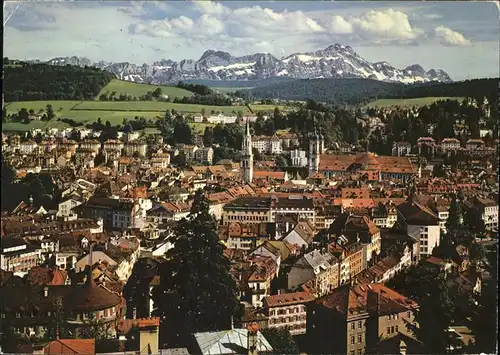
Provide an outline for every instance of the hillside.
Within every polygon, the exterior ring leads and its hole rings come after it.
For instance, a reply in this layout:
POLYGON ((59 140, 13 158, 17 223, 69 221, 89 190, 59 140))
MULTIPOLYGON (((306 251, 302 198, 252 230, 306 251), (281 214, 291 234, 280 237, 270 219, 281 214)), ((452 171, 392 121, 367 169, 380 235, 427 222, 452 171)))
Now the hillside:
POLYGON ((177 97, 181 98, 186 96, 189 97, 193 95, 193 93, 189 91, 179 88, 173 86, 169 86, 146 84, 136 83, 117 79, 113 79, 101 90, 97 96, 108 93, 116 92, 116 95, 125 94, 130 95, 134 97, 139 97, 145 95, 149 92, 153 92, 156 88, 161 88, 163 95, 167 95, 169 98, 173 98, 177 97))
POLYGON ((239 91, 238 95, 245 97, 252 96, 256 99, 267 99, 302 100, 313 99, 317 101, 331 103, 339 105, 352 105, 367 104, 372 101, 380 99, 387 99, 433 97, 469 97, 482 98, 486 96, 491 102, 498 96, 499 79, 478 79, 449 83, 431 83, 407 85, 398 83, 390 83, 367 79, 305 79, 246 90, 239 91))
POLYGON ((114 78, 113 74, 94 68, 88 67, 66 66, 56 66, 39 63, 27 63, 18 61, 14 61, 4 58, 3 62, 4 76, 4 101, 11 101, 34 100, 78 100, 93 99, 101 90, 106 85, 114 78))
POLYGON ((346 104, 350 105, 362 103, 367 103, 375 99, 396 93, 402 94, 404 85, 395 83, 390 83, 369 79, 304 79, 284 83, 271 85, 237 92, 237 94, 248 98, 251 94, 255 99, 269 99, 298 100, 302 101, 310 99, 321 102, 326 102, 341 105, 346 104))

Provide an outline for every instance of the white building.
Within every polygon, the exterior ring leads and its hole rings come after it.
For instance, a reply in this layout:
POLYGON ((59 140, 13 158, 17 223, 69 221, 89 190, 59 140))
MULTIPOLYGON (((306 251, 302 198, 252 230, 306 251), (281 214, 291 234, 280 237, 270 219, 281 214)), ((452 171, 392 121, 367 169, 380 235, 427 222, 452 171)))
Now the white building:
POLYGON ((252 148, 258 149, 259 153, 274 154, 282 154, 282 141, 275 135, 270 137, 266 136, 261 136, 253 137, 252 142, 252 148))
POLYGON ((308 162, 306 154, 306 151, 297 149, 290 151, 292 166, 295 166, 306 167, 308 162))
POLYGON ((459 149, 460 147, 460 142, 458 139, 454 138, 444 138, 441 142, 441 148, 442 152, 455 151, 459 149))
POLYGON ((394 142, 393 144, 392 151, 392 155, 395 156, 405 156, 411 153, 411 144, 408 142, 394 142))
POLYGON ((214 151, 212 147, 205 147, 197 150, 196 149, 195 156, 195 160, 204 163, 212 164, 213 160, 214 151))
POLYGON ((398 216, 398 221, 402 227, 406 229, 408 235, 416 240, 420 242, 420 255, 425 257, 431 255, 434 248, 439 246, 441 230, 439 217, 427 207, 423 206, 416 202, 412 201, 408 201, 397 206, 398 216))

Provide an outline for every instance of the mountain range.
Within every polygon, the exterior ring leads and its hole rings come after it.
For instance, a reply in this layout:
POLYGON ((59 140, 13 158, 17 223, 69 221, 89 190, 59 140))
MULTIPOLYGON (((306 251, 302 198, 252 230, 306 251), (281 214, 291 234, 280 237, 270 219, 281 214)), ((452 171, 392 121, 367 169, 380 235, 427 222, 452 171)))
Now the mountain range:
POLYGON ((50 59, 47 63, 54 65, 64 65, 93 66, 115 74, 118 79, 142 83, 163 84, 184 80, 211 80, 240 81, 259 80, 278 77, 302 79, 335 78, 359 78, 372 79, 388 82, 396 82, 408 84, 430 82, 452 82, 450 76, 441 69, 424 70, 418 63, 402 69, 397 69, 385 61, 372 63, 362 58, 349 46, 335 44, 314 52, 296 53, 279 59, 268 53, 259 53, 237 57, 222 51, 207 50, 198 60, 186 59, 177 62, 169 59, 165 59, 149 64, 138 65, 127 62, 116 63, 103 61, 93 62, 86 58, 76 57, 62 57, 50 59))

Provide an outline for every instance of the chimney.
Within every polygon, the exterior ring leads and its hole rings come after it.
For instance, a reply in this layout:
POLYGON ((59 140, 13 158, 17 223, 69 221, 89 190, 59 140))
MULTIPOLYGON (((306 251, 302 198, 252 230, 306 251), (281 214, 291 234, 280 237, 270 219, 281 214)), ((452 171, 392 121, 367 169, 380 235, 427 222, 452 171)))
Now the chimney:
POLYGON ((140 331, 139 340, 139 353, 141 354, 151 354, 151 355, 159 353, 159 341, 158 330, 160 322, 159 318, 145 318, 143 319, 139 319, 138 323, 139 333, 140 331))
POLYGON ((400 352, 398 352, 402 355, 406 355, 407 351, 407 347, 406 343, 402 340, 400 342, 399 349, 400 347, 400 352))
POLYGON ((248 355, 257 355, 258 353, 257 344, 258 346, 258 335, 259 327, 257 323, 254 323, 247 326, 247 341, 248 355))

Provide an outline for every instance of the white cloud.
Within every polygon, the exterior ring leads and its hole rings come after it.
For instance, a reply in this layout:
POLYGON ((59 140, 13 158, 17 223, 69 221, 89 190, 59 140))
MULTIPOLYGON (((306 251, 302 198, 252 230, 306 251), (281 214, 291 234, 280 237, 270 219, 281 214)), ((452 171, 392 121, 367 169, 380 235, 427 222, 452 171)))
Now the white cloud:
POLYGON ((194 1, 192 2, 194 6, 199 12, 203 14, 216 15, 227 15, 231 13, 231 10, 225 6, 221 3, 216 2, 212 1, 194 1))
POLYGON ((353 32, 353 26, 341 16, 337 15, 334 15, 332 19, 331 25, 331 29, 333 33, 342 34, 348 34, 353 32))
POLYGON ((472 45, 471 41, 465 38, 462 34, 451 29, 443 26, 439 26, 434 29, 435 36, 439 39, 441 43, 445 45, 456 46, 468 46, 472 45))
POLYGON ((392 9, 389 9, 384 11, 370 11, 361 17, 353 18, 350 21, 354 28, 355 33, 366 39, 372 39, 375 43, 387 41, 406 41, 416 39, 423 31, 413 27, 410 23, 407 15, 403 12, 392 9))

